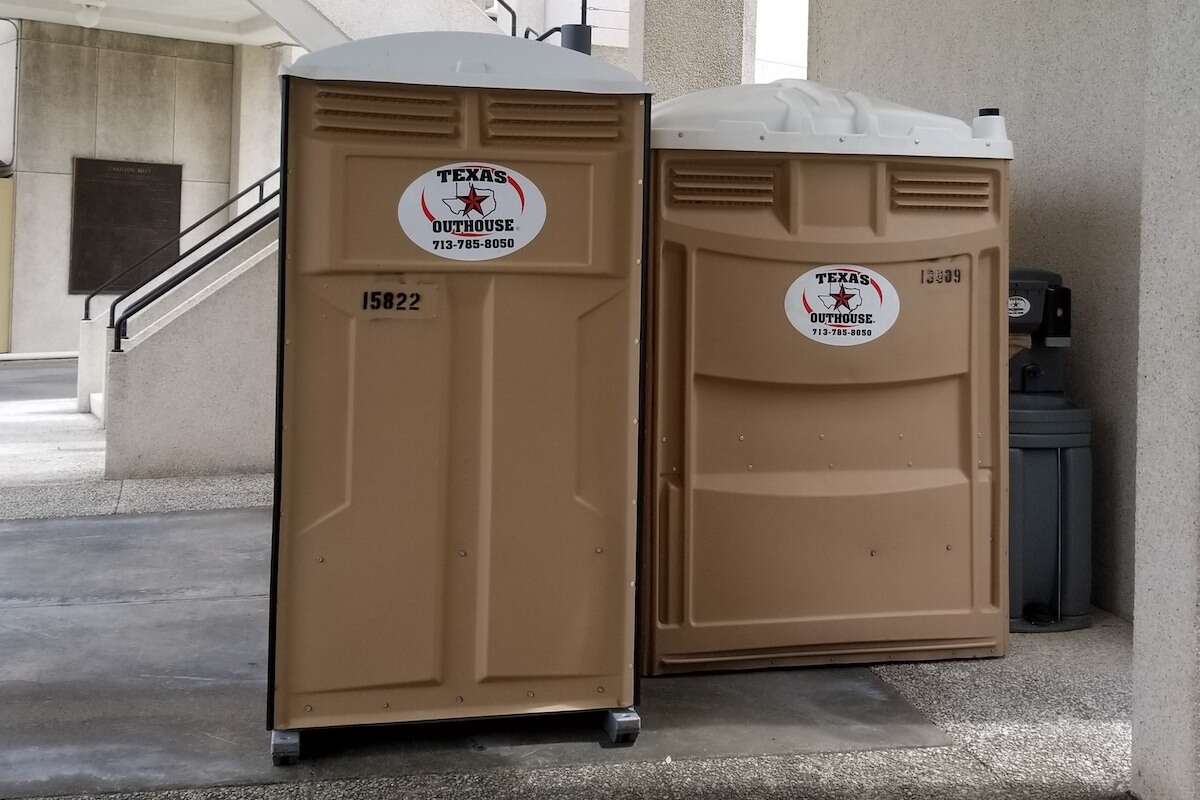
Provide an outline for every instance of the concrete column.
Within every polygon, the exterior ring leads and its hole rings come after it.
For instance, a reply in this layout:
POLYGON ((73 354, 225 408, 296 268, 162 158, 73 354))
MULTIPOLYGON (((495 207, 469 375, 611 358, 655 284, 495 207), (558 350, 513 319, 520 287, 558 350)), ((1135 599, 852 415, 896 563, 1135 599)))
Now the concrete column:
POLYGON ((1200 283, 1197 279, 1197 255, 1200 251, 1200 128, 1200 4, 1194 0, 1149 0, 1149 77, 1145 108, 1145 135, 1141 219, 1141 278, 1139 295, 1138 368, 1136 599, 1137 617, 1134 632, 1133 790, 1144 800, 1200 797, 1200 440, 1200 283))
MULTIPOLYGON (((279 69, 293 61, 298 48, 285 47, 267 48, 252 46, 238 46, 235 51, 234 57, 230 194, 236 194, 278 166, 280 153, 281 99, 279 69)), ((249 196, 238 204, 238 212, 253 206, 256 196, 249 196)))
POLYGON ((756 0, 645 0, 634 4, 631 15, 631 29, 638 27, 642 35, 635 45, 636 34, 631 30, 631 57, 640 47, 644 67, 642 77, 655 91, 655 100, 659 102, 696 90, 725 85, 734 85, 752 80, 753 74, 756 0))

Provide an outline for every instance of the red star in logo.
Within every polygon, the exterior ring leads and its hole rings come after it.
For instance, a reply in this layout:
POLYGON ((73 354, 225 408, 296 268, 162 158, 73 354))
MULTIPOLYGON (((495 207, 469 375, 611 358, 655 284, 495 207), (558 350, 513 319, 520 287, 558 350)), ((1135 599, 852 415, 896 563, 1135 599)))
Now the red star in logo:
POLYGON ((480 216, 484 216, 482 205, 487 196, 478 193, 472 183, 467 196, 457 196, 464 204, 464 208, 462 213, 464 217, 472 210, 479 214, 480 216))
POLYGON ((835 300, 835 304, 832 310, 835 311, 840 307, 844 307, 849 312, 851 309, 849 304, 854 295, 847 292, 843 284, 840 288, 838 293, 828 295, 835 300))

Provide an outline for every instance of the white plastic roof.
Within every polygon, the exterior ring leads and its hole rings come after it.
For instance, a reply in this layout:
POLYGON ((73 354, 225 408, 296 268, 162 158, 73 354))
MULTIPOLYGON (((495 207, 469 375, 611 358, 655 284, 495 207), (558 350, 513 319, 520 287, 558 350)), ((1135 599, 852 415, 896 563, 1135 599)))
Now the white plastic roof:
POLYGON ((316 80, 379 82, 440 86, 550 90, 605 94, 646 94, 651 90, 629 73, 593 57, 555 45, 498 34, 467 32, 423 32, 389 35, 359 40, 321 50, 301 57, 282 71, 287 75, 316 80))
POLYGON ((655 148, 674 149, 809 153, 936 156, 1012 159, 1013 153, 1002 116, 979 116, 970 125, 962 120, 913 109, 855 92, 830 88, 812 81, 787 79, 767 84, 751 84, 698 91, 657 105, 652 113, 652 143, 655 148))

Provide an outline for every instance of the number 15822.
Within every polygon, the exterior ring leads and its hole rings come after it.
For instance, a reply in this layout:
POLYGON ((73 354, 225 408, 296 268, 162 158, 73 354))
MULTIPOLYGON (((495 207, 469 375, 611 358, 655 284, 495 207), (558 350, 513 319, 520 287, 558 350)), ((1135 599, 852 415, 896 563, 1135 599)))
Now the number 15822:
POLYGON ((371 310, 419 311, 422 298, 421 292, 387 291, 363 291, 362 296, 362 310, 371 310))

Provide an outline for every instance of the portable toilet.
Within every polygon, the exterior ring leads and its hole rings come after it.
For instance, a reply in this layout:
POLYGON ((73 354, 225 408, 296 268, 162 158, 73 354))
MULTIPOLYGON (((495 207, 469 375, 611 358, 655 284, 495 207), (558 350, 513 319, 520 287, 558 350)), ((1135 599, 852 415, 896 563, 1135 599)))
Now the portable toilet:
POLYGON ((787 80, 696 92, 657 106, 653 119, 650 363, 642 578, 643 668, 650 673, 766 666, 1003 655, 1007 642, 1007 295, 1010 143, 998 110, 984 109, 972 124, 805 81, 787 80))
POLYGON ((300 730, 329 726, 607 709, 609 734, 619 741, 637 736, 634 696, 635 562, 641 297, 648 100, 646 87, 620 68, 556 46, 490 34, 418 33, 361 40, 307 55, 285 71, 277 472, 272 577, 268 723, 277 762, 297 758, 300 730))

